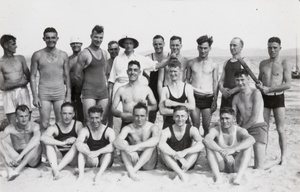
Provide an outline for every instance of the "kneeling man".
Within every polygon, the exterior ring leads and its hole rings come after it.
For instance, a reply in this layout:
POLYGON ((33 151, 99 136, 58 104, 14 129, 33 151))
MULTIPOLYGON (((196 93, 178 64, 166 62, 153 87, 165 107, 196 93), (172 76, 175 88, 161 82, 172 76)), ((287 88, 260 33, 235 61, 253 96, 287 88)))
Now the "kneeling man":
POLYGON ((245 171, 249 164, 251 157, 251 153, 252 147, 256 140, 244 129, 235 124, 234 110, 228 107, 220 108, 220 126, 215 127, 211 128, 209 132, 204 139, 204 143, 206 147, 207 151, 207 157, 210 166, 214 175, 216 183, 221 183, 221 178, 220 171, 223 172, 224 171, 230 173, 237 172, 237 175, 233 181, 233 184, 239 185, 241 181, 243 175, 245 171))
POLYGON ((146 104, 139 102, 134 107, 133 112, 134 122, 124 127, 116 139, 114 143, 117 149, 121 150, 121 156, 130 177, 135 181, 140 180, 136 174, 142 167, 144 170, 151 170, 155 168, 157 164, 157 160, 158 155, 156 147, 159 141, 159 128, 155 125, 147 120, 148 112, 146 104))
POLYGON ((115 133, 112 128, 108 127, 101 123, 103 116, 103 109, 97 106, 93 106, 88 109, 89 121, 86 128, 85 126, 79 133, 78 138, 76 142, 76 146, 79 153, 78 156, 78 163, 79 175, 78 180, 82 179, 84 174, 84 169, 85 165, 91 167, 95 167, 100 166, 100 168, 94 179, 94 182, 98 181, 103 173, 107 168, 113 164, 113 157, 114 147, 112 143, 115 139, 115 133))
POLYGON ((41 137, 41 141, 45 144, 47 157, 50 165, 53 171, 54 180, 60 179, 59 171, 63 169, 69 163, 74 166, 77 164, 77 152, 76 148, 74 144, 77 138, 78 133, 83 126, 80 121, 72 120, 75 115, 75 109, 73 104, 67 102, 61 105, 61 110, 60 114, 61 116, 61 120, 48 128, 44 132, 41 137))
POLYGON ((8 175, 8 181, 14 180, 20 173, 25 166, 36 167, 40 164, 41 160, 40 131, 40 126, 34 122, 30 122, 30 115, 29 108, 25 105, 19 105, 16 109, 16 123, 8 125, 3 132, 0 133, 0 156, 3 161, 7 171, 8 175), (5 141, 9 135, 11 139, 11 145, 5 141))
POLYGON ((159 149, 161 150, 161 156, 164 163, 168 168, 170 168, 176 172, 182 181, 187 181, 188 177, 185 173, 186 170, 192 169, 195 165, 199 155, 199 153, 204 147, 202 143, 202 138, 199 133, 199 130, 195 127, 191 126, 190 124, 186 124, 186 120, 188 119, 188 115, 189 111, 185 106, 176 106, 174 110, 173 118, 176 123, 164 129, 162 133, 159 145, 159 149))

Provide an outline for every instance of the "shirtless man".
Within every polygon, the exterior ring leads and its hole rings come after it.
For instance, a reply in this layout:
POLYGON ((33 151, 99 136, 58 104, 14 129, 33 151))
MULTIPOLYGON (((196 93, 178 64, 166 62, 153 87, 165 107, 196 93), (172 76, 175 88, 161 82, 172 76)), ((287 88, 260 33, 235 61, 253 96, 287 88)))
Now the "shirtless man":
POLYGON ((112 128, 108 127, 101 123, 103 115, 103 110, 97 106, 93 106, 88 109, 89 119, 91 120, 87 123, 87 127, 84 127, 79 133, 78 137, 76 141, 76 146, 79 153, 78 158, 78 165, 79 173, 78 180, 83 179, 84 175, 84 169, 85 165, 91 167, 100 167, 98 172, 92 181, 98 182, 104 172, 107 168, 113 164, 114 156, 113 154, 114 150, 113 142, 115 139, 115 134, 112 128))
POLYGON ((38 167, 41 161, 40 133, 40 126, 34 122, 30 122, 30 113, 29 108, 25 105, 19 105, 16 109, 16 123, 8 125, 3 132, 0 133, 0 156, 6 168, 8 175, 8 181, 14 180, 18 176, 25 166, 34 167, 38 167), (11 144, 5 142, 5 137, 10 137, 12 142, 11 144))
MULTIPOLYGON (((184 82, 185 82, 186 76, 186 71, 188 60, 187 58, 182 56, 180 52, 182 47, 182 38, 178 36, 172 36, 170 39, 170 44, 171 54, 175 54, 177 58, 180 62, 182 71, 180 73, 180 79, 184 82)), ((159 86, 163 87, 171 84, 171 81, 168 75, 168 67, 166 66, 165 68, 162 68, 159 70, 159 74, 158 81, 159 86)))
POLYGON ((83 113, 83 106, 81 100, 81 85, 77 85, 76 82, 77 84, 75 77, 75 72, 78 64, 77 63, 78 56, 81 51, 82 41, 77 37, 72 37, 70 41, 70 45, 72 49, 73 53, 71 56, 69 56, 70 79, 71 83, 71 99, 74 104, 74 105, 76 112, 75 116, 77 120, 83 122, 84 118, 83 113))
POLYGON ((204 131, 204 137, 208 133, 211 120, 212 114, 217 108, 218 88, 218 64, 209 59, 208 55, 211 49, 211 46, 213 42, 213 38, 205 35, 198 38, 197 40, 199 56, 188 62, 187 73, 187 82, 193 86, 194 90, 194 95, 196 104, 196 108, 191 112, 191 116, 193 123, 193 125, 199 129, 200 127, 200 111, 202 115, 202 124, 204 131))
POLYGON ((0 60, 0 88, 2 92, 3 96, 3 105, 4 111, 10 124, 15 123, 15 108, 19 105, 24 104, 30 107, 30 102, 31 104, 29 93, 27 86, 30 77, 30 73, 25 60, 24 56, 20 55, 14 55, 17 47, 16 42, 16 37, 9 35, 3 35, 0 40, 2 48, 3 48, 4 54, 0 60))
POLYGON ((112 106, 112 114, 116 117, 120 117, 122 120, 121 130, 125 125, 132 123, 134 119, 133 112, 134 105, 135 105, 139 102, 143 102, 147 104, 148 108, 148 111, 153 111, 157 109, 157 104, 153 94, 151 90, 148 86, 141 83, 138 79, 141 73, 140 63, 134 60, 129 62, 127 72, 129 80, 127 84, 120 87, 115 94, 112 106), (122 112, 117 108, 120 102, 122 102, 123 110, 122 112))
POLYGON ((86 48, 79 54, 78 59, 78 66, 76 70, 76 74, 75 79, 77 79, 79 85, 82 85, 82 98, 84 118, 84 126, 88 121, 89 116, 87 111, 91 106, 98 105, 104 109, 103 120, 106 121, 107 117, 108 91, 107 82, 105 74, 106 74, 107 60, 107 53, 100 48, 104 35, 104 29, 102 26, 96 25, 92 30, 90 37, 91 38, 91 42, 90 46, 86 48))
MULTIPOLYGON (((165 87, 163 87, 159 105, 159 110, 161 114, 165 117, 164 121, 163 128, 165 128, 175 123, 173 118, 174 108, 175 107, 181 105, 179 106, 184 106, 190 111, 194 110, 195 108, 195 99, 193 93, 193 89, 191 85, 186 83, 183 83, 180 77, 181 68, 181 64, 177 59, 173 59, 168 65, 168 74, 171 81, 171 83, 165 87)), ((190 124, 189 120, 187 120, 187 123, 190 124)))
MULTIPOLYGON (((157 35, 153 37, 153 43, 154 51, 156 52, 146 55, 146 56, 151 58, 154 61, 162 62, 163 60, 167 58, 169 54, 165 53, 164 53, 163 49, 165 44, 164 39, 161 35, 157 35)), ((157 102, 159 103, 159 98, 161 94, 162 86, 161 82, 159 85, 158 80, 158 71, 152 71, 150 74, 149 80, 149 84, 148 84, 152 91, 154 95, 157 102)), ((157 111, 150 111, 148 120, 153 123, 154 123, 156 119, 157 111)))
POLYGON ((34 53, 31 59, 31 74, 30 81, 33 99, 33 105, 39 108, 41 119, 41 130, 44 131, 49 125, 51 108, 53 104, 53 106, 55 117, 56 122, 60 121, 60 108, 63 102, 70 102, 71 96, 70 83, 68 58, 67 53, 56 48, 56 44, 59 38, 56 29, 50 27, 45 29, 43 35, 44 35, 43 39, 46 43, 46 47, 34 53), (37 73, 39 71, 39 83, 37 86, 37 73), (65 80, 66 85, 67 86, 63 85, 65 80))
POLYGON ((130 178, 136 181, 139 180, 137 173, 141 168, 145 170, 150 170, 155 169, 158 161, 158 152, 156 146, 159 141, 159 128, 154 124, 148 121, 147 120, 148 110, 147 106, 143 103, 139 102, 134 107, 133 111, 134 121, 130 124, 124 127, 114 142, 115 147, 121 151, 121 157, 123 161, 128 172, 130 178))
POLYGON ((233 184, 239 185, 251 159, 252 147, 256 140, 244 129, 235 124, 234 110, 228 107, 220 108, 220 125, 216 127, 211 128, 205 138, 203 143, 205 144, 207 151, 207 158, 212 171, 214 176, 215 183, 222 183, 222 179, 220 173, 224 171, 230 173, 237 172, 237 174, 233 181, 233 184))
POLYGON ((241 57, 241 52, 243 48, 244 44, 241 38, 236 37, 235 36, 230 43, 230 51, 232 55, 232 58, 226 61, 223 66, 223 70, 220 79, 218 83, 218 87, 222 94, 221 107, 219 108, 228 107, 232 107, 232 100, 234 95, 239 92, 239 88, 237 87, 236 86, 234 75, 237 70, 242 68, 240 63, 237 59, 241 57))
MULTIPOLYGON (((268 138, 267 125, 264 121, 263 114, 264 107, 263 106, 263 101, 261 93, 257 88, 251 88, 249 83, 250 79, 248 73, 244 69, 240 69, 235 73, 236 85, 240 87, 240 92, 233 97, 232 107, 236 114, 239 113, 242 119, 240 126, 247 129, 248 133, 254 137, 256 141, 253 147, 254 151, 254 168, 261 169, 266 169, 270 168, 271 164, 269 165, 265 164, 265 158, 266 146, 268 138)), ((276 165, 280 162, 274 161, 276 165)))
POLYGON ((41 136, 41 141, 45 144, 46 148, 46 152, 48 160, 53 171, 54 181, 61 178, 59 171, 63 169, 69 162, 72 166, 77 165, 77 151, 75 145, 72 145, 75 143, 77 136, 79 132, 83 126, 80 121, 72 120, 75 115, 75 109, 73 104, 67 102, 61 105, 61 121, 56 123, 48 128, 41 136))
POLYGON ((202 139, 197 128, 185 123, 188 118, 189 111, 186 107, 182 106, 177 106, 174 110, 173 118, 176 124, 171 125, 162 131, 162 132, 159 144, 159 148, 161 152, 161 156, 164 163, 167 167, 175 171, 178 175, 182 181, 188 181, 188 176, 184 173, 188 170, 193 169, 196 163, 200 153, 199 152, 205 147, 202 143, 202 139))
POLYGON ((280 58, 279 53, 281 49, 281 40, 277 37, 273 37, 268 40, 268 50, 270 58, 261 62, 259 68, 259 79, 262 83, 256 86, 262 91, 264 103, 264 119, 268 126, 269 127, 270 116, 271 110, 273 111, 277 130, 279 135, 279 142, 281 153, 281 163, 282 165, 286 164, 286 148, 287 148, 285 132, 284 128, 285 114, 284 91, 290 89, 291 85, 291 65, 287 60, 280 58))

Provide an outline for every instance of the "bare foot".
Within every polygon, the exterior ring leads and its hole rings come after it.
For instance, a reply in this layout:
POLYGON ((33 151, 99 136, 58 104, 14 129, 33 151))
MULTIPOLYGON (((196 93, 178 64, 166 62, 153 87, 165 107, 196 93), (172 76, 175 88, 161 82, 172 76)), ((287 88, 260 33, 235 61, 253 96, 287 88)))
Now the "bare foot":
POLYGON ((184 182, 188 181, 189 178, 188 175, 183 172, 183 173, 178 174, 179 178, 184 182))
POLYGON ((54 175, 53 180, 58 180, 62 178, 62 177, 59 173, 58 175, 54 175))
POLYGON ((232 183, 235 185, 240 185, 241 183, 241 181, 237 179, 234 179, 232 183))
POLYGON ((222 184, 223 182, 222 178, 220 177, 215 177, 215 179, 214 183, 217 184, 222 184))
POLYGON ((136 174, 134 173, 129 173, 129 176, 132 180, 136 181, 140 181, 140 180, 136 174))
POLYGON ((84 177, 82 174, 79 174, 77 180, 78 181, 82 181, 84 177))
POLYGON ((280 162, 280 166, 281 165, 285 166, 287 163, 286 162, 286 158, 284 157, 282 157, 280 162))
POLYGON ((18 176, 19 176, 19 172, 16 171, 12 169, 10 170, 8 170, 8 181, 12 181, 13 180, 18 176))
POLYGON ((274 160, 268 161, 269 162, 265 163, 264 168, 264 170, 267 170, 271 168, 276 165, 280 164, 281 162, 281 161, 277 156, 274 160))

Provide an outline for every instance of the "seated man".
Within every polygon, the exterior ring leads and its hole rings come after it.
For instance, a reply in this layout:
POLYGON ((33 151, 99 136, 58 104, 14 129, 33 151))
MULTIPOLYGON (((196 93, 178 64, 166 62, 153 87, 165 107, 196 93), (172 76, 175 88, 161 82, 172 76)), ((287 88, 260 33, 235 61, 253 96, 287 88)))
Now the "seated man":
POLYGON ((80 132, 77 139, 76 144, 77 149, 79 153, 78 156, 78 163, 79 175, 78 180, 83 179, 84 173, 84 169, 85 165, 91 167, 95 167, 100 166, 100 168, 94 179, 94 182, 97 182, 107 167, 113 165, 113 157, 114 147, 112 143, 115 138, 115 133, 112 128, 108 127, 101 123, 103 115, 103 109, 97 106, 93 106, 88 109, 88 113, 90 121, 87 123, 87 127, 84 127, 80 132))
POLYGON ((163 130, 159 144, 159 148, 161 151, 161 156, 164 163, 167 167, 175 171, 178 175, 182 181, 187 181, 188 177, 185 173, 186 170, 192 169, 195 165, 199 155, 199 152, 205 147, 202 143, 202 139, 197 128, 185 123, 188 118, 189 112, 187 108, 183 106, 178 106, 174 108, 174 113, 173 118, 176 123, 168 127, 163 130))
POLYGON ((204 139, 204 143, 206 147, 207 151, 207 157, 210 166, 214 175, 216 183, 221 183, 222 179, 221 178, 220 171, 224 171, 230 173, 237 172, 237 176, 233 179, 233 184, 239 185, 241 181, 243 175, 245 171, 249 164, 251 157, 251 153, 252 147, 256 140, 244 129, 235 124, 234 110, 228 107, 220 108, 220 126, 215 127, 211 128, 209 132, 204 139))
POLYGON ((75 142, 80 129, 83 127, 82 123, 72 119, 75 115, 75 109, 73 104, 67 102, 61 105, 61 120, 48 128, 44 132, 41 137, 41 141, 45 144, 47 157, 50 165, 53 171, 54 180, 60 179, 59 171, 63 169, 69 163, 73 166, 77 164, 77 151, 75 145, 73 145, 75 142), (61 162, 58 164, 58 160, 61 162))
POLYGON ((142 168, 145 170, 151 170, 155 168, 157 164, 157 160, 158 154, 156 147, 159 141, 159 128, 155 125, 147 120, 148 115, 148 111, 147 107, 144 103, 138 102, 134 107, 133 111, 134 121, 130 124, 124 127, 114 142, 115 147, 121 151, 121 157, 124 163, 129 175, 129 177, 136 181, 140 179, 137 177, 136 172, 142 168))
POLYGON ((14 180, 20 173, 25 166, 36 167, 40 164, 41 160, 40 131, 40 126, 34 122, 30 122, 30 115, 29 108, 25 105, 19 105, 16 109, 16 123, 8 125, 3 132, 0 133, 0 156, 3 161, 7 171, 8 175, 8 181, 14 180), (5 138, 9 136, 11 137, 11 145, 5 142, 5 138))

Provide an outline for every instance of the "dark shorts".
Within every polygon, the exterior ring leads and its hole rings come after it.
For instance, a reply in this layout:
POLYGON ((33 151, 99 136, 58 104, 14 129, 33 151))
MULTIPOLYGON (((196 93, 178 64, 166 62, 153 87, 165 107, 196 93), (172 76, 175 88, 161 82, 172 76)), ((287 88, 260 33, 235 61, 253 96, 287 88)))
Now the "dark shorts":
POLYGON ((266 108, 273 109, 281 107, 285 107, 285 103, 284 94, 280 94, 282 95, 276 95, 272 96, 266 95, 262 95, 263 97, 264 103, 264 107, 266 108))
POLYGON ((211 108, 211 107, 213 100, 213 96, 211 95, 199 95, 194 93, 195 100, 196 104, 196 107, 202 110, 202 109, 211 108))
POLYGON ((267 144, 268 135, 267 130, 267 124, 264 122, 260 123, 257 123, 255 124, 251 127, 247 129, 248 133, 255 138, 256 142, 258 142, 262 143, 267 144))
MULTIPOLYGON (((35 165, 31 166, 32 165, 26 164, 26 166, 24 167, 36 168, 40 166, 42 162, 41 159, 41 155, 38 161, 35 165)), ((16 150, 19 154, 24 150, 22 149, 18 149, 20 150, 16 150)), ((23 156, 22 160, 24 158, 23 156)))

